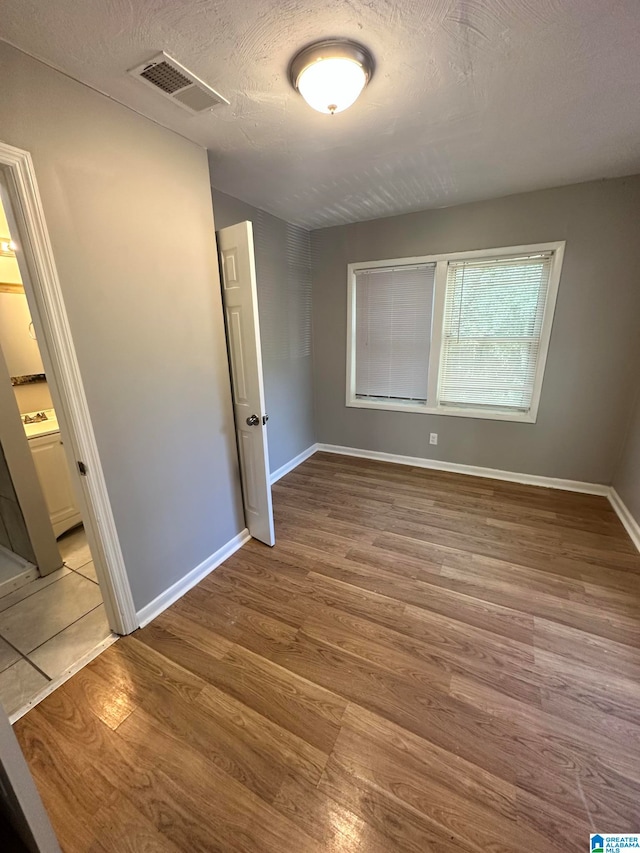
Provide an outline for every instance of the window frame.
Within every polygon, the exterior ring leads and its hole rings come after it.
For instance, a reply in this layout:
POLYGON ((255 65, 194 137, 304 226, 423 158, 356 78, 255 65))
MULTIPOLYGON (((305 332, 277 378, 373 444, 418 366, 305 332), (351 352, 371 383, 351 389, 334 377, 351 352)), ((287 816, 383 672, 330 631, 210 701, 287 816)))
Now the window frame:
POLYGON ((566 240, 542 243, 445 253, 425 256, 350 263, 347 269, 347 334, 346 407, 389 411, 397 411, 526 423, 535 423, 537 418, 564 256, 566 240), (550 276, 541 329, 540 344, 530 409, 526 412, 446 406, 439 405, 438 389, 441 357, 448 264, 452 261, 498 258, 506 258, 521 254, 534 254, 544 252, 552 252, 550 276), (430 356, 428 371, 427 404, 421 404, 358 399, 355 393, 356 363, 356 271, 391 266, 399 267, 435 263, 434 296, 432 319, 430 356))

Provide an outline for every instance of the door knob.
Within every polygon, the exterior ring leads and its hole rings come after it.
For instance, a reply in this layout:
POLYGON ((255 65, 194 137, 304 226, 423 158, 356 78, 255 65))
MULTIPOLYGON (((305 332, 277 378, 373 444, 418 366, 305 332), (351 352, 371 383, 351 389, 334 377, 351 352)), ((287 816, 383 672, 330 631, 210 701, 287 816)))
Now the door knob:
POLYGON ((247 425, 252 426, 258 425, 260 422, 260 418, 255 414, 250 415, 246 420, 247 425))

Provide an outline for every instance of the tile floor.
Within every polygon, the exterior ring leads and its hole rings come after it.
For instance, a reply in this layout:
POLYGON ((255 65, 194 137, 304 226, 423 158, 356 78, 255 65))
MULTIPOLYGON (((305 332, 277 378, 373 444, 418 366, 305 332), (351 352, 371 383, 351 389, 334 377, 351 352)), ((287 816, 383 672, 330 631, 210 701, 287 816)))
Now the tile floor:
POLYGON ((64 535, 58 542, 65 566, 48 576, 36 579, 0 598, 0 701, 9 715, 14 714, 50 683, 111 635, 84 530, 82 526, 64 535))

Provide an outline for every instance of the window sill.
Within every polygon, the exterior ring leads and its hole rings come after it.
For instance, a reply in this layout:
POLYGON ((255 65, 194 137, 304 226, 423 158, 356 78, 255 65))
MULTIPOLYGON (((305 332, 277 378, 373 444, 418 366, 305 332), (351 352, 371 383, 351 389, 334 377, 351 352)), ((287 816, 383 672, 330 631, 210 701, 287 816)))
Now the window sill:
POLYGON ((398 402, 394 403, 363 400, 357 399, 347 399, 346 407, 354 408, 371 409, 385 411, 404 412, 470 418, 484 420, 496 420, 520 423, 535 423, 537 419, 536 412, 532 411, 525 413, 498 411, 432 406, 398 402))

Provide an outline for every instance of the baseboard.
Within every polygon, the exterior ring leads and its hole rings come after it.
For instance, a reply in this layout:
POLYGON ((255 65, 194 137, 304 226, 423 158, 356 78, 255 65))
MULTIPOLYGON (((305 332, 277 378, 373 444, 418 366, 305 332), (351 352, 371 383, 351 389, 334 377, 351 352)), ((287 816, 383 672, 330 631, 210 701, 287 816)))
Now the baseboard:
POLYGON ((270 482, 273 484, 314 454, 318 448, 318 444, 313 444, 305 450, 279 468, 270 475, 270 482))
POLYGON ((640 526, 615 489, 616 488, 610 487, 609 496, 609 500, 612 506, 630 537, 636 548, 640 551, 640 526))
POLYGON ((489 468, 485 468, 431 459, 393 454, 325 444, 320 443, 316 446, 318 451, 369 459, 390 462, 398 464, 462 474, 523 484, 609 497, 610 488, 608 485, 591 483, 518 473, 489 468))
POLYGON ((251 538, 246 527, 244 530, 207 558, 182 578, 141 609, 136 614, 139 626, 143 627, 174 603, 247 542, 251 538))

